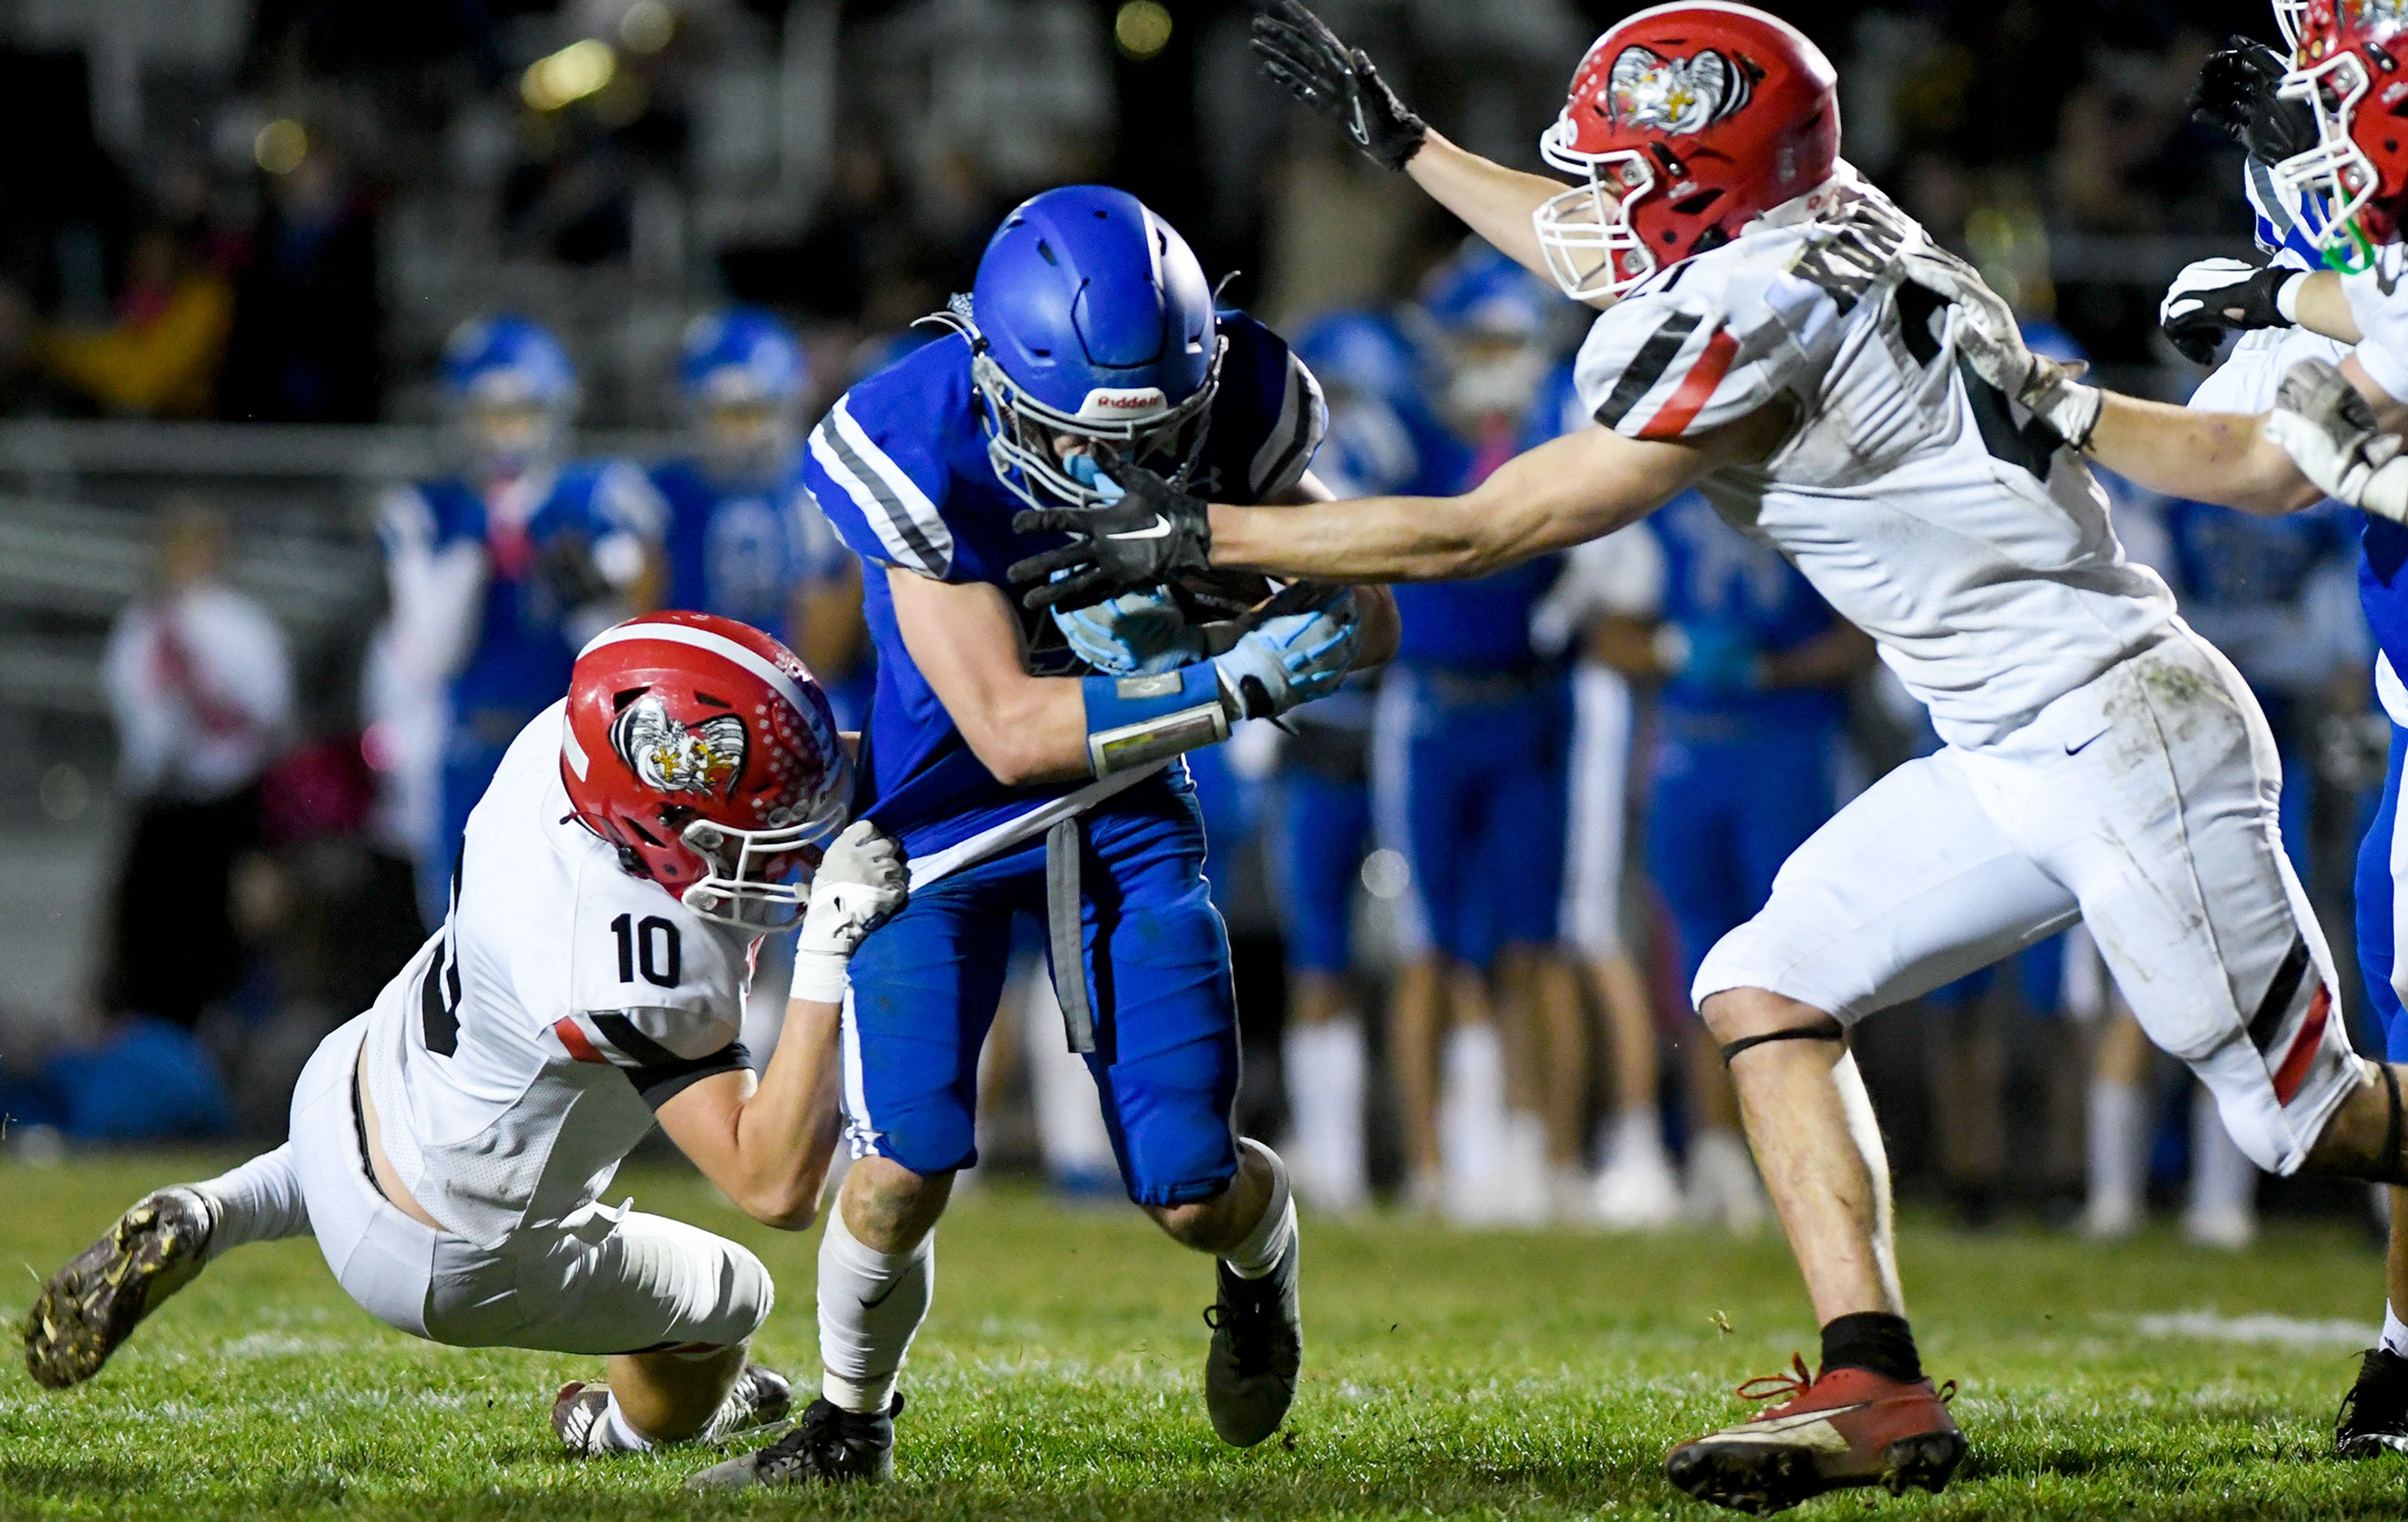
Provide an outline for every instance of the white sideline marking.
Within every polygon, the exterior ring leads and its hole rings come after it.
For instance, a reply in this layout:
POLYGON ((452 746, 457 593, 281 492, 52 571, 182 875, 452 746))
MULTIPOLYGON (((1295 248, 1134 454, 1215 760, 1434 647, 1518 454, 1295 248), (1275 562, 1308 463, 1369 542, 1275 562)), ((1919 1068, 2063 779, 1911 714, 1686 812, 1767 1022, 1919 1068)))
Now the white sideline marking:
POLYGON ((2300 1347, 2335 1347, 2362 1348, 2374 1345, 2380 1335, 2379 1328, 2344 1320, 2305 1320, 2268 1313, 2229 1317, 2204 1310, 2138 1316, 2132 1325, 2142 1336, 2164 1339, 2186 1339, 2300 1347))

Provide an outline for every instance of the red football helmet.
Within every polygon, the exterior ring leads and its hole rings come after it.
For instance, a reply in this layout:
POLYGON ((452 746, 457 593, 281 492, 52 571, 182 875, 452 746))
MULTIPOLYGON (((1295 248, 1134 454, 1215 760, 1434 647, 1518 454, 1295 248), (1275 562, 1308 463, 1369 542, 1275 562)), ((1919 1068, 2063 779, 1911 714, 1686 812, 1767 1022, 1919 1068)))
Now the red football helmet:
POLYGON ((2400 241, 2402 217, 2408 214, 2408 7, 2399 0, 2311 0, 2302 20, 2293 68, 2281 88, 2283 98, 2306 101, 2317 124, 2319 144, 2273 166, 2273 177, 2286 194, 2322 211, 2322 225, 2309 229, 2329 265, 2353 272, 2370 266, 2375 247, 2400 241))
POLYGON ((1541 139, 1547 162, 1586 179, 1586 185, 1549 199, 1534 216, 1537 235, 1556 281, 1576 301, 1618 296, 1663 266, 1729 241, 1752 220, 1826 185, 1837 173, 1841 126, 1835 71, 1822 50, 1787 22, 1743 4, 1695 0, 1651 8, 1628 18, 1600 37, 1583 61, 1562 115, 1541 139))
POLYGON ((808 894, 796 873, 842 822, 849 806, 850 768, 824 692, 804 665, 779 640, 737 620, 674 610, 632 619, 601 633, 580 654, 573 669, 562 737, 562 777, 577 819, 617 850, 626 871, 654 881, 704 918, 755 930, 780 929, 798 920, 808 894))

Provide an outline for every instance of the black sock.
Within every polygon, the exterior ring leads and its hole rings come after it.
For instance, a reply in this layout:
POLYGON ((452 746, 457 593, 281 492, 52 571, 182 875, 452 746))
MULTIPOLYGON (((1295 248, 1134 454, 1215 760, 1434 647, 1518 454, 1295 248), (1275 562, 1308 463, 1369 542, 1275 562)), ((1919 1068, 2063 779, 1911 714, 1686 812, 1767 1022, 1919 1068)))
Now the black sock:
POLYGON ((1897 1382, 1911 1383, 1924 1378, 1912 1331, 1905 1318, 1882 1313, 1860 1313, 1840 1316, 1822 1328, 1821 1372, 1839 1368, 1863 1369, 1897 1382))

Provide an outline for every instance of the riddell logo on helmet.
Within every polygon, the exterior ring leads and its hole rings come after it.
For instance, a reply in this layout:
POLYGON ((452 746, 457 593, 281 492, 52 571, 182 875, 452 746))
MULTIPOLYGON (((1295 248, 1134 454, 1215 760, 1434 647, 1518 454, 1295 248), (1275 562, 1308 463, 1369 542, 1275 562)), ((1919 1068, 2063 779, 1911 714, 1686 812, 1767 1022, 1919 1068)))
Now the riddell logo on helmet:
POLYGON ((1078 414, 1082 419, 1144 417, 1168 410, 1166 395, 1158 388, 1115 389, 1098 388, 1089 392, 1078 414))

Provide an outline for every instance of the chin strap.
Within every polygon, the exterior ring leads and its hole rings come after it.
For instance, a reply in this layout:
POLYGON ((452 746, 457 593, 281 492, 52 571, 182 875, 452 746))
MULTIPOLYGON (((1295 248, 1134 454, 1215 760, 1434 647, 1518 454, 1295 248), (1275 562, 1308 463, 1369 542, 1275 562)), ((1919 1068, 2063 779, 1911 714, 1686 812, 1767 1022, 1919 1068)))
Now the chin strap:
MULTIPOLYGON (((1837 1020, 1827 1018, 1815 1024, 1784 1029, 1741 1039, 1723 1044, 1719 1050, 1727 1068, 1737 1055, 1755 1047, 1774 1042, 1795 1041, 1836 1041, 1845 1043, 1846 1030, 1837 1020)), ((2401 1119, 2395 1082, 2393 1116, 2396 1127, 2401 1119)))

